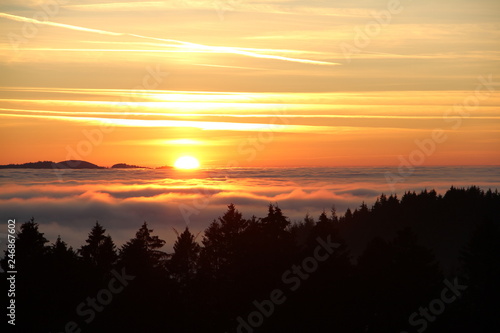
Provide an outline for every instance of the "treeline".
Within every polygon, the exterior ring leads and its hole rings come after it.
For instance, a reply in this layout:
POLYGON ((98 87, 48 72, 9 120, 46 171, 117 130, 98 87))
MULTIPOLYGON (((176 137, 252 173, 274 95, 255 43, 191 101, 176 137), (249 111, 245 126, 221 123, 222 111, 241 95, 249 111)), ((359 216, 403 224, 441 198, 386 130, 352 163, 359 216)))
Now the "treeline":
MULTIPOLYGON (((223 215, 212 222, 199 239, 187 228, 178 235, 171 254, 163 252, 164 241, 144 222, 134 237, 118 249, 104 227, 97 222, 89 233, 84 245, 74 251, 60 237, 50 245, 34 220, 22 224, 16 243, 16 331, 23 332, 272 332, 493 332, 499 327, 500 235, 500 193, 471 187, 466 189, 450 188, 443 197, 434 191, 408 192, 400 199, 395 196, 380 196, 370 209, 365 203, 353 211, 349 210, 342 216, 337 216, 335 209, 321 213, 317 219, 307 214, 303 221, 291 223, 276 203, 270 205, 266 217, 245 219, 232 203, 223 215)), ((3 270, 8 271, 8 252, 0 262, 3 270)), ((9 285, 4 272, 0 277, 6 291, 9 285)))

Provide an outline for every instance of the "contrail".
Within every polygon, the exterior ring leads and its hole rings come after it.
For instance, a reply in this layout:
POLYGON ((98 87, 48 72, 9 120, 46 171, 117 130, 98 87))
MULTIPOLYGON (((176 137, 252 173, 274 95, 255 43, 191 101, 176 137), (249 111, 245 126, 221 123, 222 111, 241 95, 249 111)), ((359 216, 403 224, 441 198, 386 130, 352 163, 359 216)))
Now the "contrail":
POLYGON ((158 38, 135 34, 127 33, 120 33, 97 29, 93 29, 77 26, 46 21, 40 21, 35 19, 14 15, 4 13, 0 13, 0 17, 22 22, 29 22, 73 30, 95 33, 113 36, 129 36, 137 38, 180 44, 192 50, 193 49, 214 53, 219 53, 234 54, 256 58, 270 59, 293 62, 320 65, 327 65, 329 66, 340 65, 340 63, 327 62, 305 59, 287 57, 261 53, 247 51, 248 49, 237 48, 221 46, 213 46, 188 42, 178 40, 158 38))
POLYGON ((120 36, 124 34, 100 30, 96 29, 92 29, 81 27, 70 25, 58 23, 46 21, 40 21, 35 19, 3 13, 0 13, 0 17, 2 17, 13 20, 23 22, 28 22, 64 28, 73 30, 91 32, 108 35, 115 36, 120 36))
POLYGON ((141 35, 133 34, 126 34, 134 37, 165 42, 173 42, 185 45, 191 48, 195 48, 207 51, 219 53, 228 53, 242 55, 257 58, 261 58, 281 60, 288 61, 321 65, 340 65, 339 63, 335 63, 303 59, 287 57, 256 53, 242 50, 243 49, 229 47, 219 46, 211 46, 200 44, 176 40, 170 39, 165 39, 145 36, 141 35))

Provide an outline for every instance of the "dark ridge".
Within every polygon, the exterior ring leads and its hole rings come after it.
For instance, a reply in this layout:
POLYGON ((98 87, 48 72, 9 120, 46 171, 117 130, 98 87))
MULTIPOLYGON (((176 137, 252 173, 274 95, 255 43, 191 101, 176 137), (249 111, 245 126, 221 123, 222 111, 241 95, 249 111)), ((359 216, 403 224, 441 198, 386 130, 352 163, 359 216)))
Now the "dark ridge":
POLYGON ((32 169, 51 169, 54 162, 50 161, 40 161, 36 162, 32 162, 21 164, 16 164, 0 165, 0 169, 23 169, 27 168, 32 169))
POLYGON ((171 169, 174 167, 170 166, 161 166, 159 167, 155 168, 157 169, 171 169))
POLYGON ((54 168, 63 169, 61 168, 78 169, 104 169, 104 167, 101 167, 89 162, 80 160, 65 160, 67 161, 63 161, 56 163, 54 163, 54 168))
MULTIPOLYGON (((104 226, 96 221, 80 249, 73 249, 60 237, 51 245, 42 230, 46 224, 37 224, 33 218, 25 223, 9 220, 10 229, 21 223, 14 247, 6 247, 0 260, 0 282, 11 300, 6 319, 0 325, 0 332, 12 331, 14 319, 17 332, 87 332, 98 333, 119 332, 288 333, 333 332, 337 333, 422 332, 428 333, 495 332, 499 326, 500 272, 500 192, 473 187, 451 188, 442 196, 435 191, 407 192, 401 197, 381 195, 371 208, 363 203, 352 212, 348 210, 344 216, 338 216, 334 208, 315 217, 306 214, 303 221, 292 223, 277 204, 269 204, 267 214, 248 219, 232 204, 207 226, 200 238, 201 230, 173 230, 177 236, 171 253, 161 251, 166 242, 146 222, 138 223, 135 235, 118 249, 104 226), (14 268, 23 274, 5 273, 14 268)), ((165 220, 175 220, 175 216, 165 213, 165 220)))
POLYGON ((16 164, 0 165, 0 169, 69 169, 104 169, 104 167, 101 167, 89 162, 80 160, 67 160, 56 163, 52 161, 45 161, 31 162, 20 164, 16 164))
MULTIPOLYGON (((106 169, 106 167, 102 167, 92 163, 86 161, 80 160, 68 160, 60 162, 46 161, 31 162, 19 164, 0 165, 0 169, 106 169)), ((111 168, 116 169, 137 169, 135 168, 152 169, 147 167, 134 165, 130 165, 125 163, 114 164, 111 168)), ((172 167, 168 166, 164 166, 157 169, 167 169, 172 167)))
POLYGON ((117 163, 119 164, 115 164, 110 168, 125 169, 134 169, 138 168, 147 169, 151 169, 143 166, 131 165, 124 163, 117 163))

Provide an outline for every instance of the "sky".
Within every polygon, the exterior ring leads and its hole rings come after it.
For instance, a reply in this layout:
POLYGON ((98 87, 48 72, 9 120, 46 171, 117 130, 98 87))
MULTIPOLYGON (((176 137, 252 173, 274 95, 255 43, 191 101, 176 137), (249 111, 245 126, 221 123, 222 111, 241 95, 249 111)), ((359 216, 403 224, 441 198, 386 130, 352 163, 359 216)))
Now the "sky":
POLYGON ((260 0, 84 1, 50 0, 2 0, 0 8, 0 164, 48 160, 80 159, 104 166, 122 162, 154 167, 173 164, 181 155, 195 156, 204 167, 221 166, 360 166, 413 164, 418 165, 500 165, 500 127, 500 3, 496 0, 465 1, 461 0, 317 1, 260 0))

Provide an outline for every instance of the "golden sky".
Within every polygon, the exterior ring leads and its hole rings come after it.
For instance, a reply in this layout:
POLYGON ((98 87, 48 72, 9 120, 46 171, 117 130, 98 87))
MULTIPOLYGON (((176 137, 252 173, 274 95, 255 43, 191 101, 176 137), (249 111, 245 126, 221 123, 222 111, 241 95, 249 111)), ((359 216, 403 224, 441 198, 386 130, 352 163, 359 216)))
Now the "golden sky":
POLYGON ((493 0, 398 1, 363 1, 213 0, 131 1, 3 0, 0 9, 0 164, 45 160, 81 159, 105 166, 120 162, 150 166, 171 165, 182 155, 196 156, 204 166, 306 166, 399 165, 402 158, 423 165, 500 164, 500 2, 493 0))

